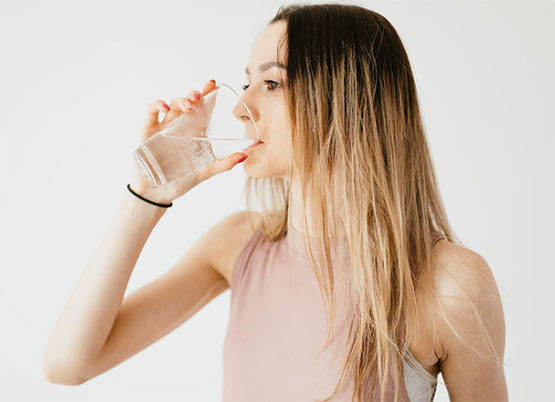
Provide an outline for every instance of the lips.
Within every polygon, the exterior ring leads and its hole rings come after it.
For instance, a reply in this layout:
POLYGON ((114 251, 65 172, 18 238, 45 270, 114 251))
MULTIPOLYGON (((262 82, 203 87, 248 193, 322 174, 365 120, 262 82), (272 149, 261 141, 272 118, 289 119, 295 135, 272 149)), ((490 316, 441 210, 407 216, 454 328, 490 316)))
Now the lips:
POLYGON ((244 152, 253 148, 261 144, 263 144, 263 142, 262 141, 258 141, 254 143, 247 147, 242 150, 244 152))

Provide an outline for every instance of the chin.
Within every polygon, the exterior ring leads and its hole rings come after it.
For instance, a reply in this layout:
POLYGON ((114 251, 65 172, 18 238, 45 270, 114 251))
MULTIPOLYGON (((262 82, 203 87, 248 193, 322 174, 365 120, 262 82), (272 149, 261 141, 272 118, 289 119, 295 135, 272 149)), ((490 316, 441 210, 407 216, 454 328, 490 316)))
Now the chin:
POLYGON ((245 166, 244 165, 244 170, 247 175, 248 176, 252 178, 269 178, 274 177, 274 176, 266 174, 262 173, 264 172, 256 171, 256 169, 251 169, 245 166))
POLYGON ((243 162, 243 168, 247 176, 254 178, 281 178, 286 177, 282 173, 273 171, 256 166, 256 163, 251 162, 251 164, 247 164, 248 158, 243 162))

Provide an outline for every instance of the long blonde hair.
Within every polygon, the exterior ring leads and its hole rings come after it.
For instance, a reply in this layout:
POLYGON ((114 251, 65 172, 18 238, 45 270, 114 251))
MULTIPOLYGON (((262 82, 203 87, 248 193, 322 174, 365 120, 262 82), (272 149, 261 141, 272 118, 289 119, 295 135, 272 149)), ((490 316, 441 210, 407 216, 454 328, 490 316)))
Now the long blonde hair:
MULTIPOLYGON (((303 204, 306 194, 310 194, 310 204, 303 207, 310 212, 311 223, 322 236, 319 250, 325 257, 322 265, 316 263, 307 234, 305 244, 327 308, 329 320, 327 344, 334 333, 335 284, 330 256, 330 241, 342 227, 347 237, 350 256, 350 297, 353 305, 341 375, 334 391, 325 401, 331 400, 350 377, 353 381, 352 400, 389 399, 399 400, 404 396, 402 384, 404 347, 411 338, 408 324, 418 325, 416 291, 421 277, 431 270, 431 251, 433 238, 438 235, 455 244, 462 244, 450 228, 439 191, 420 113, 415 83, 407 54, 395 29, 386 18, 376 12, 355 5, 320 4, 281 6, 269 24, 282 20, 287 22, 287 31, 279 45, 287 45, 287 81, 285 94, 291 126, 290 142, 292 157, 289 181, 279 178, 248 178, 245 185, 248 210, 254 194, 263 209, 263 219, 259 227, 265 241, 277 241, 285 236, 289 226, 290 184, 295 176, 301 184, 303 204), (392 380, 395 389, 390 395, 392 380)), ((304 232, 308 234, 308 223, 305 218, 304 232)))

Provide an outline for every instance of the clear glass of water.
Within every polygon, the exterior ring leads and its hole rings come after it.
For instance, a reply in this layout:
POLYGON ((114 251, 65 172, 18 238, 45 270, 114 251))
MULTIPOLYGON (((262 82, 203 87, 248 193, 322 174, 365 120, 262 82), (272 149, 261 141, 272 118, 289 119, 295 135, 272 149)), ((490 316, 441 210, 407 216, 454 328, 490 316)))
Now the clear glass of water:
POLYGON ((238 93, 230 86, 221 82, 213 91, 205 95, 193 106, 193 110, 179 116, 166 125, 162 130, 156 133, 136 149, 133 154, 135 162, 144 178, 149 182, 152 187, 159 187, 180 178, 195 175, 198 170, 214 161, 242 151, 246 148, 257 143, 259 139, 258 129, 251 112, 238 93), (249 122, 242 121, 243 116, 248 116, 249 122))

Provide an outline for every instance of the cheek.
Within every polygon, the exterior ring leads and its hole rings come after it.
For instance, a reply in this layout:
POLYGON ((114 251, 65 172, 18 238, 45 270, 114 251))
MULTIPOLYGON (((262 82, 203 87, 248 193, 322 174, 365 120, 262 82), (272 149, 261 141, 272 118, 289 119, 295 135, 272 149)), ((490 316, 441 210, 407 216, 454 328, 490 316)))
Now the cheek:
POLYGON ((285 161, 290 159, 290 146, 288 142, 287 133, 282 130, 275 130, 270 138, 270 143, 263 145, 267 148, 264 151, 274 159, 277 161, 285 161))
POLYGON ((252 177, 266 178, 273 177, 287 177, 287 173, 290 168, 290 154, 286 143, 279 141, 269 141, 255 151, 242 163, 247 174, 252 177))
POLYGON ((252 162, 261 163, 265 165, 273 165, 275 166, 282 165, 290 160, 290 153, 287 144, 284 142, 278 141, 274 141, 270 140, 270 142, 267 142, 260 146, 256 149, 252 151, 247 160, 250 158, 252 162))
POLYGON ((290 167, 291 155, 289 141, 290 135, 286 111, 281 101, 276 101, 272 106, 265 110, 267 113, 271 109, 272 113, 268 113, 262 115, 267 117, 264 126, 268 128, 262 136, 266 140, 265 143, 253 151, 243 163, 246 171, 249 175, 259 177, 275 177, 284 176, 290 167))

